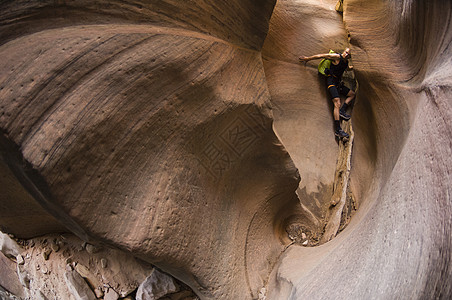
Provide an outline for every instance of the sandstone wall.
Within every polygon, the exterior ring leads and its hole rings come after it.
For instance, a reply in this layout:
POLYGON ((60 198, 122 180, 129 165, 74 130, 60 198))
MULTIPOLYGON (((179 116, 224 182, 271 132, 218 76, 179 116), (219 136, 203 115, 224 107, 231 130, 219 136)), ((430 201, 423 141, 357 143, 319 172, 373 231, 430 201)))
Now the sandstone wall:
MULTIPOLYGON (((164 1, 5 1, 0 4, 0 141, 1 229, 24 239, 66 230, 91 243, 111 246, 155 265, 189 285, 203 299, 289 299, 448 298, 452 293, 450 284, 451 214, 451 81, 450 77, 451 5, 445 1, 346 1, 343 17, 334 10, 335 0, 271 1, 164 1), (331 193, 337 149, 332 130, 331 104, 314 63, 299 64, 296 57, 345 48, 349 33, 353 57, 358 94, 352 117, 355 134, 351 179, 352 188, 360 207, 349 226, 332 241, 319 247, 290 246, 285 230, 288 220, 295 219, 315 231, 322 231, 323 208, 331 193)), ((17 290, 17 281, 9 283, 17 290)))
MULTIPOLYGON (((451 23, 451 4, 445 1, 424 2, 420 1, 345 1, 344 21, 346 33, 350 33, 352 54, 356 77, 359 83, 357 100, 352 117, 355 134, 351 177, 361 205, 349 226, 333 241, 316 248, 291 247, 274 274, 277 285, 269 287, 271 299, 373 299, 396 298, 404 299, 449 298, 452 292, 449 280, 450 274, 451 223, 450 174, 451 91, 450 78, 443 69, 450 63, 451 23)), ((311 55, 308 39, 300 48, 301 55, 311 55)), ((310 112, 308 106, 301 111, 310 112)))
POLYGON ((119 0, 111 1, 98 0, 92 1, 84 0, 66 1, 62 0, 52 1, 32 1, 21 0, 12 2, 3 2, 1 16, 3 26, 1 30, 2 42, 14 39, 20 36, 53 28, 60 28, 77 25, 116 24, 137 24, 157 26, 167 28, 178 28, 201 33, 217 37, 225 41, 248 48, 260 49, 268 29, 268 20, 271 14, 275 0, 216 2, 203 0, 183 2, 173 0, 155 1, 123 1, 119 0))
POLYGON ((259 49, 263 43, 273 5, 272 1, 242 1, 223 3, 165 1, 133 4, 125 1, 75 1, 65 2, 20 1, 1 3, 1 71, 0 96, 2 100, 0 123, 3 136, 2 145, 11 145, 2 158, 24 189, 1 200, 7 209, 3 214, 10 219, 18 215, 28 219, 29 223, 1 224, 11 233, 24 238, 62 229, 60 223, 86 241, 115 246, 156 265, 190 285, 201 297, 206 299, 255 297, 264 284, 283 246, 275 232, 275 217, 283 207, 297 205, 295 190, 298 174, 289 156, 272 131, 272 113, 259 49), (37 203, 56 219, 45 228, 35 226, 40 220, 29 206, 37 203), (31 203, 20 195, 26 194, 37 202, 31 203))
MULTIPOLYGON (((294 215, 302 215, 302 222, 304 228, 321 234, 324 224, 325 212, 329 205, 333 188, 334 175, 338 151, 338 144, 334 142, 332 110, 332 102, 327 94, 324 79, 317 71, 318 60, 301 65, 297 59, 301 55, 308 56, 321 53, 328 53, 329 49, 340 51, 347 47, 347 36, 341 16, 334 9, 336 1, 328 1, 278 1, 271 19, 269 32, 262 50, 265 72, 270 93, 272 98, 275 129, 282 142, 289 152, 300 173, 301 180, 297 192, 303 207, 302 211, 294 211, 294 215)), ((373 149, 368 152, 354 151, 364 156, 360 168, 367 168, 369 173, 373 172, 373 149)), ((363 176, 360 181, 362 188, 355 188, 355 194, 359 195, 366 189, 370 178, 363 176)), ((371 127, 366 120, 356 127, 371 127)), ((372 135, 365 135, 367 140, 372 140, 372 135)), ((360 147, 358 142, 355 149, 360 147)))

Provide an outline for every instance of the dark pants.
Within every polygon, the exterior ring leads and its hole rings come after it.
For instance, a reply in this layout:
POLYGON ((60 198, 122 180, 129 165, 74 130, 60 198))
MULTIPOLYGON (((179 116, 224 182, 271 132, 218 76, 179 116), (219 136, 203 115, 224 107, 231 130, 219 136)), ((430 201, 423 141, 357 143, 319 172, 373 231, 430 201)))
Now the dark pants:
POLYGON ((340 81, 336 78, 330 75, 326 78, 327 88, 332 98, 339 98, 341 94, 342 95, 346 97, 349 92, 351 90, 347 87, 340 81))

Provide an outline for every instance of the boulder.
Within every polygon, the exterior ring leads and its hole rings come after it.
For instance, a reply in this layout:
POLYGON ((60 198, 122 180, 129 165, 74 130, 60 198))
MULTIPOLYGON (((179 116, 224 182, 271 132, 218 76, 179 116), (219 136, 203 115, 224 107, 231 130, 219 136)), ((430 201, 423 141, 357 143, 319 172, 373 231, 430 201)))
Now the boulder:
POLYGON ((16 258, 23 250, 11 237, 6 234, 2 232, 0 232, 0 252, 4 255, 10 258, 16 259, 16 258))
POLYGON ((0 286, 6 291, 18 297, 24 297, 24 291, 18 276, 16 272, 16 264, 0 252, 0 286))
POLYGON ((152 273, 142 282, 138 288, 136 296, 136 300, 155 300, 160 298, 168 294, 174 293, 178 291, 179 289, 175 282, 173 278, 161 272, 156 269, 154 269, 152 273))
POLYGON ((108 288, 108 289, 105 294, 104 299, 105 300, 115 300, 119 299, 119 297, 118 293, 115 292, 112 288, 108 288))
POLYGON ((64 275, 64 277, 67 287, 76 300, 94 300, 97 298, 92 291, 89 286, 83 278, 77 271, 73 270, 67 270, 64 275))

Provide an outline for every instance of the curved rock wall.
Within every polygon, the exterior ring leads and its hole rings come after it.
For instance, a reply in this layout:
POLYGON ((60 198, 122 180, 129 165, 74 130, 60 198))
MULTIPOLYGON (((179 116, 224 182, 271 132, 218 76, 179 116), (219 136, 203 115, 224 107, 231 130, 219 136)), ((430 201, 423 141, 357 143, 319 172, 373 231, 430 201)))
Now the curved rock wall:
POLYGON ((268 29, 268 23, 274 4, 276 0, 214 2, 202 0, 183 2, 173 0, 153 1, 123 1, 119 0, 111 1, 98 0, 92 1, 82 0, 62 1, 28 1, 21 0, 12 2, 3 2, 0 17, 2 21, 1 37, 2 43, 20 36, 44 30, 80 25, 111 24, 134 24, 153 25, 166 28, 178 28, 214 36, 228 42, 248 48, 260 49, 268 29))
POLYGON ((334 10, 335 0, 279 1, 273 9, 275 1, 184 2, 167 0, 158 2, 94 1, 13 1, 0 3, 0 115, 1 185, 10 187, 2 198, 1 228, 25 238, 63 230, 63 226, 87 241, 117 247, 163 269, 189 285, 203 299, 246 299, 265 298, 271 299, 366 298, 405 298, 448 297, 452 294, 450 283, 451 215, 450 191, 451 83, 450 78, 451 4, 441 1, 346 1, 343 19, 334 10), (321 230, 322 206, 331 193, 337 147, 332 134, 331 104, 314 63, 299 64, 296 57, 345 48, 349 32, 358 93, 352 119, 355 132, 351 179, 352 189, 361 207, 348 227, 334 240, 319 247, 307 248, 293 245, 286 249, 285 224, 294 218, 316 230, 321 230), (20 215, 27 223, 13 221, 20 215))
MULTIPOLYGON (((271 19, 269 32, 262 50, 266 77, 274 108, 275 130, 290 154, 299 170, 301 179, 297 192, 303 209, 293 213, 303 215, 302 222, 304 228, 313 232, 321 233, 324 225, 325 212, 329 205, 331 199, 338 147, 334 140, 332 113, 333 106, 326 93, 326 88, 323 77, 317 74, 317 61, 301 64, 297 61, 299 56, 326 53, 332 48, 337 52, 347 47, 347 36, 341 17, 334 9, 335 1, 320 2, 316 1, 278 1, 271 19)), ((370 154, 359 151, 364 157, 363 161, 372 161, 368 156, 372 155, 372 149, 370 154)), ((356 195, 366 188, 365 178, 361 178, 363 189, 355 189, 356 195)), ((372 171, 372 162, 364 164, 372 171)), ((361 123, 367 124, 367 120, 361 123)))
MULTIPOLYGON (((355 142, 351 177, 361 206, 349 226, 333 241, 316 248, 291 247, 273 275, 277 284, 269 287, 270 299, 321 299, 326 298, 345 299, 392 298, 450 298, 452 289, 448 278, 452 271, 450 267, 451 229, 450 169, 451 93, 450 76, 444 76, 444 67, 450 63, 451 23, 451 4, 441 0, 427 3, 420 1, 345 1, 344 21, 346 32, 350 33, 352 53, 356 77, 359 83, 357 100, 352 119, 355 131, 355 142)), ((300 51, 302 55, 314 54, 302 47, 300 51)))
MULTIPOLYGON (((284 207, 298 204, 294 190, 299 176, 289 156, 273 133, 270 105, 260 52, 253 50, 263 43, 273 2, 237 2, 217 4, 200 1, 189 3, 166 1, 132 7, 129 2, 91 2, 75 1, 59 5, 52 2, 20 2, 2 4, 2 44, 0 48, 2 77, 0 95, 2 99, 0 126, 4 133, 4 144, 13 144, 17 161, 12 161, 5 155, 4 160, 30 195, 68 229, 87 241, 114 245, 156 265, 190 285, 201 297, 206 299, 255 297, 265 282, 283 246, 276 232, 274 217, 284 207)), ((20 237, 29 237, 44 233, 31 224, 9 224, 8 231, 20 237)), ((10 211, 4 214, 11 217, 22 213, 8 202, 27 204, 18 193, 4 200, 10 211)), ((62 228, 55 222, 53 230, 62 228)), ((22 211, 24 217, 34 218, 22 211)))

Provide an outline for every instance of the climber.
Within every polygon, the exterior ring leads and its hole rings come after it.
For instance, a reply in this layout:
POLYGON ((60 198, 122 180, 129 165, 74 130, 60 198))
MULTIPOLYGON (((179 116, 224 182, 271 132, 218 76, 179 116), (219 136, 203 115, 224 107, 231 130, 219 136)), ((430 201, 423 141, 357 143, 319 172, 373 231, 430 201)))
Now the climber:
POLYGON ((351 118, 346 112, 349 104, 355 97, 355 92, 344 85, 342 81, 341 81, 343 73, 346 69, 353 70, 353 66, 349 65, 349 57, 351 59, 350 48, 346 48, 342 54, 337 53, 321 54, 310 56, 309 57, 303 56, 299 57, 300 62, 305 62, 316 59, 326 59, 331 60, 330 68, 325 70, 327 88, 331 96, 334 103, 334 109, 333 113, 334 121, 335 135, 340 138, 348 138, 348 134, 344 131, 342 129, 340 125, 340 118, 347 121, 351 118), (340 94, 346 97, 344 103, 341 108, 340 94))

